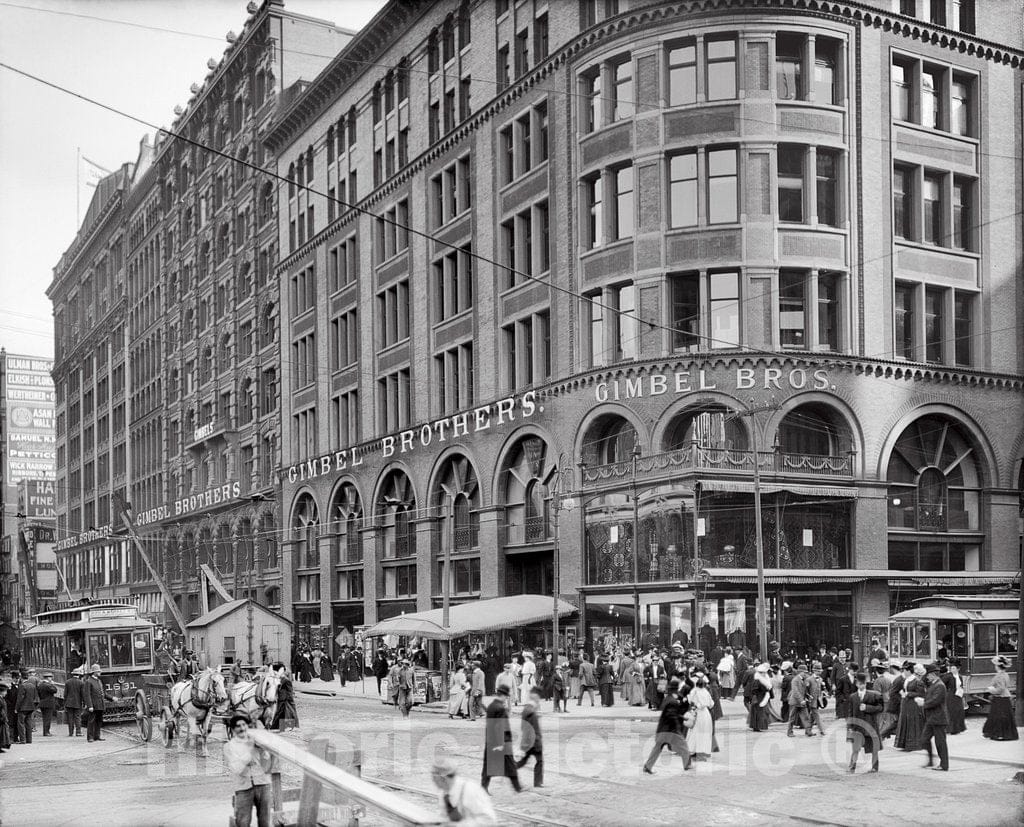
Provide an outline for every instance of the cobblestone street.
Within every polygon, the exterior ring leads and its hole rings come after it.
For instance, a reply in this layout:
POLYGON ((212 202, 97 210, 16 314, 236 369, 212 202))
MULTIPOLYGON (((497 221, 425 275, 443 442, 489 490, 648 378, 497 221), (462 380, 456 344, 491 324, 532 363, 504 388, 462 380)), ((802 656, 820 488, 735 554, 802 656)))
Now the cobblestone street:
MULTIPOLYGON (((608 709, 571 706, 569 714, 545 716, 545 788, 533 791, 529 770, 520 773, 528 791, 517 796, 500 778, 491 787, 504 823, 620 825, 689 822, 716 824, 813 822, 846 825, 920 823, 922 802, 928 802, 928 822, 937 825, 1008 825, 1022 823, 1021 787, 1011 779, 1024 765, 1024 742, 990 743, 980 737, 981 718, 969 719, 969 732, 950 739, 951 769, 947 776, 922 770, 923 754, 884 749, 879 775, 867 775, 865 760, 855 777, 845 774, 848 751, 841 730, 826 717, 827 736, 787 738, 782 724, 758 736, 745 730, 741 701, 727 702, 718 733, 722 751, 684 776, 679 761, 666 752, 652 777, 641 777, 639 770, 654 731, 655 713, 619 706, 608 709)), ((142 745, 131 726, 111 727, 101 745, 59 734, 5 754, 0 776, 4 826, 94 823, 99 816, 109 825, 187 825, 228 824, 231 789, 220 760, 223 729, 216 727, 211 738, 210 759, 197 759, 192 751, 167 750, 158 742, 142 745)), ((360 695, 358 685, 340 698, 299 694, 301 730, 287 737, 300 741, 327 735, 342 765, 358 749, 364 777, 384 783, 418 803, 433 806, 428 766, 436 750, 450 752, 468 776, 478 777, 482 753, 483 724, 450 719, 438 709, 417 708, 407 723, 369 695, 360 695)), ((371 811, 362 823, 385 823, 371 811)), ((298 778, 286 771, 286 786, 297 786, 298 778)))

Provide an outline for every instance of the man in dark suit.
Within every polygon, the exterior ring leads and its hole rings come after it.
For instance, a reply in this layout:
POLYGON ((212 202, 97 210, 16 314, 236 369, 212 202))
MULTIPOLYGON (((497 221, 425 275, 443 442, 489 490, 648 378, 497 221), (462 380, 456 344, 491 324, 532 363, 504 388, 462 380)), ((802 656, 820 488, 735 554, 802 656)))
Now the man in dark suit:
POLYGON ((42 734, 47 737, 51 736, 50 728, 56 711, 57 702, 56 701, 57 689, 53 681, 53 673, 48 671, 43 673, 41 681, 37 684, 37 692, 39 699, 39 706, 42 717, 42 734))
POLYGON ((25 744, 32 744, 32 717, 39 704, 39 700, 35 670, 28 670, 18 688, 16 701, 17 731, 18 739, 25 744))
POLYGON ((925 681, 926 685, 926 693, 924 698, 915 698, 915 702, 924 709, 925 724, 921 736, 921 742, 927 751, 928 761, 925 767, 948 772, 949 762, 946 734, 949 722, 946 704, 946 688, 939 678, 939 666, 930 662, 926 667, 925 681), (935 748, 938 753, 939 766, 933 766, 932 738, 935 742, 935 748))
POLYGON ((69 675, 64 687, 64 698, 65 716, 67 721, 69 737, 81 736, 82 711, 84 698, 84 684, 80 674, 84 671, 82 667, 78 667, 69 675))
POLYGON ((683 718, 690 705, 680 699, 678 693, 681 687, 677 678, 670 681, 666 695, 662 705, 654 745, 643 767, 643 773, 654 774, 653 765, 658 759, 664 747, 668 746, 670 750, 680 756, 684 770, 690 769, 691 757, 684 735, 685 730, 683 718))
POLYGON ((537 687, 532 687, 530 691, 522 712, 521 735, 521 747, 523 751, 523 757, 516 762, 517 769, 523 768, 531 755, 535 759, 533 784, 535 788, 543 787, 543 743, 540 722, 540 713, 541 693, 537 687))
POLYGON ((86 708, 90 714, 87 729, 87 742, 106 740, 101 737, 105 704, 108 699, 113 700, 106 693, 100 678, 101 674, 101 667, 97 664, 93 664, 90 677, 85 680, 85 694, 86 708))
POLYGON ((835 692, 836 702, 836 717, 841 718, 846 717, 848 713, 848 705, 850 696, 856 691, 855 677, 859 670, 858 664, 852 661, 850 661, 845 664, 846 673, 836 680, 836 688, 835 692))
POLYGON ((484 715, 483 700, 485 689, 485 675, 479 661, 474 661, 471 676, 471 685, 469 703, 470 720, 473 721, 479 716, 484 715))
POLYGON ((872 761, 870 772, 879 772, 878 754, 882 747, 881 739, 878 733, 877 718, 883 709, 883 701, 880 693, 867 688, 868 676, 864 671, 855 674, 855 688, 853 693, 848 696, 847 739, 853 744, 848 772, 855 773, 858 757, 862 749, 870 753, 872 761))
POLYGON ((522 791, 513 754, 513 745, 508 712, 509 689, 503 685, 496 688, 496 696, 487 708, 486 715, 485 748, 481 778, 481 784, 484 790, 488 790, 491 777, 507 776, 516 792, 522 791))

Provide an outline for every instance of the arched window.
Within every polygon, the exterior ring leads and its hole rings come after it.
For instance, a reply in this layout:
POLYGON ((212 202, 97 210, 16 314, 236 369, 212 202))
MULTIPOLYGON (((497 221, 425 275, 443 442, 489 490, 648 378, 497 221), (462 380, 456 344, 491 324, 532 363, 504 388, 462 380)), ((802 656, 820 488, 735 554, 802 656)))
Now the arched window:
POLYGON ((343 483, 336 491, 329 511, 330 519, 329 529, 332 535, 333 557, 335 563, 359 563, 362 559, 362 546, 359 534, 362 516, 361 501, 357 490, 352 483, 343 483))
POLYGON ((479 544, 479 526, 480 490, 475 470, 467 457, 463 455, 453 455, 446 460, 438 478, 438 484, 433 496, 434 504, 439 513, 449 515, 454 521, 453 551, 460 552, 477 548, 479 544))
POLYGON ((519 441, 510 452, 502 470, 504 481, 502 493, 505 505, 506 543, 513 544, 542 542, 551 538, 552 534, 546 498, 546 483, 552 478, 555 468, 549 457, 549 450, 543 439, 535 436, 528 436, 519 441))
POLYGON ((685 410, 676 415, 666 429, 663 445, 666 450, 682 449, 694 444, 705 449, 747 450, 747 434, 739 420, 733 419, 731 411, 721 406, 708 405, 685 410))
POLYGON ((889 486, 889 528, 934 532, 977 531, 979 526, 981 475, 980 458, 969 435, 961 425, 948 417, 930 414, 914 422, 901 434, 895 445, 887 467, 887 479, 889 486))
POLYGON ((629 460, 635 447, 639 447, 638 437, 632 424, 622 417, 614 414, 607 414, 597 418, 587 430, 582 448, 583 461, 588 465, 602 465, 629 460))
POLYGON ((272 218, 274 210, 273 191, 273 184, 267 181, 261 189, 259 205, 259 223, 261 227, 272 218))
POLYGON ((405 473, 399 470, 391 471, 381 488, 375 511, 384 534, 384 558, 414 556, 416 551, 415 535, 411 519, 416 507, 416 503, 411 482, 405 473))
POLYGON ((292 524, 295 558, 298 567, 319 567, 319 552, 317 540, 317 530, 319 522, 318 510, 316 504, 311 495, 307 493, 300 496, 293 513, 292 524))

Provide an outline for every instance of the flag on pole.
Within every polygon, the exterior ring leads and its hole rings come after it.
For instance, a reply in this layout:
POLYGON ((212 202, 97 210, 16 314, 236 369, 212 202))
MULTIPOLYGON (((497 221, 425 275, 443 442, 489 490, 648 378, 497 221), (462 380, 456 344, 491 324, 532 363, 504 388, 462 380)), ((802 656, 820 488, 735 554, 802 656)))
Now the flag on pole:
POLYGON ((110 174, 110 171, 82 156, 81 157, 82 166, 81 171, 81 183, 88 188, 96 187, 101 179, 110 174))

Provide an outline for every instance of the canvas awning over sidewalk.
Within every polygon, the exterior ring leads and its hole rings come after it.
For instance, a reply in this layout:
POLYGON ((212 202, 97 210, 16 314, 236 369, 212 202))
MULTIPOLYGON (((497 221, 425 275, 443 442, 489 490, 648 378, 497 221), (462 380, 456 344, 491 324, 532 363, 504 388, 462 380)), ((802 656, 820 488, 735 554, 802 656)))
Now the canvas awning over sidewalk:
MULTIPOLYGON (((430 639, 449 640, 470 634, 523 626, 551 620, 553 613, 552 597, 543 595, 517 595, 491 599, 474 601, 451 606, 449 610, 449 622, 447 628, 442 625, 443 608, 408 614, 381 621, 364 632, 366 637, 376 637, 390 635, 417 636, 430 639)), ((572 604, 559 599, 558 604, 559 617, 567 617, 578 611, 572 604)))

